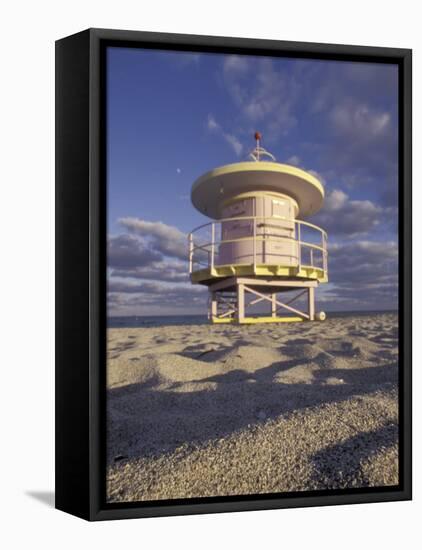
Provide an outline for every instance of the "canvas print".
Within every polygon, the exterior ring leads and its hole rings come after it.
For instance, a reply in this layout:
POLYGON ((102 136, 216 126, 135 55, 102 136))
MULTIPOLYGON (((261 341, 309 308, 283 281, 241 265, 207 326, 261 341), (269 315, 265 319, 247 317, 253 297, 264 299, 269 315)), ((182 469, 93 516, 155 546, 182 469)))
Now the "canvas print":
POLYGON ((106 50, 107 232, 107 343, 106 382, 107 466, 106 497, 109 504, 236 496, 348 491, 399 485, 398 419, 398 66, 394 64, 110 47, 106 50))

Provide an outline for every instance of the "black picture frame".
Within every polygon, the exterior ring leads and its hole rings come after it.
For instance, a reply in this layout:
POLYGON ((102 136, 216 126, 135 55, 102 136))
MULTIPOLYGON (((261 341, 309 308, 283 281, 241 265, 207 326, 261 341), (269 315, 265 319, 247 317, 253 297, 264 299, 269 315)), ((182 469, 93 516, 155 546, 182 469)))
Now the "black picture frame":
POLYGON ((88 520, 98 520, 329 505, 406 500, 412 499, 411 433, 412 429, 411 398, 411 180, 412 135, 411 128, 412 52, 406 49, 323 44, 99 29, 90 29, 56 41, 56 508, 88 520), (394 487, 267 495, 257 495, 119 504, 107 504, 105 498, 105 396, 106 274, 105 111, 104 90, 105 66, 104 57, 105 47, 116 46, 246 54, 396 63, 399 68, 399 353, 400 360, 399 401, 400 434, 399 439, 399 485, 394 487))

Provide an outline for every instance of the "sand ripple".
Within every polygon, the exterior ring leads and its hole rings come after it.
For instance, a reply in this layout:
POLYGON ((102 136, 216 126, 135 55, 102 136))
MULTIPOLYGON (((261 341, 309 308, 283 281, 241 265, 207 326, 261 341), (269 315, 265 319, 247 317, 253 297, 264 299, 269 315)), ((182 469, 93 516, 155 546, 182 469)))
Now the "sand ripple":
POLYGON ((397 441, 397 316, 389 314, 329 320, 322 324, 314 323, 277 326, 194 326, 110 330, 107 385, 108 434, 108 495, 110 501, 149 500, 207 496, 388 485, 398 483, 397 441))

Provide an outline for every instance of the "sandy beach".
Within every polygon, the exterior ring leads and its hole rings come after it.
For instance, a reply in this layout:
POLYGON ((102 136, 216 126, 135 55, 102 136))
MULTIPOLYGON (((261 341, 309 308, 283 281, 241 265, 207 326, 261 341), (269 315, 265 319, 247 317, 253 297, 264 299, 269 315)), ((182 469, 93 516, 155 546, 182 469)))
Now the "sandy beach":
POLYGON ((398 403, 397 386, 398 332, 397 315, 388 313, 328 319, 324 322, 248 326, 200 325, 135 328, 113 328, 108 330, 107 393, 108 452, 107 496, 110 502, 148 500, 394 485, 398 483, 398 403))

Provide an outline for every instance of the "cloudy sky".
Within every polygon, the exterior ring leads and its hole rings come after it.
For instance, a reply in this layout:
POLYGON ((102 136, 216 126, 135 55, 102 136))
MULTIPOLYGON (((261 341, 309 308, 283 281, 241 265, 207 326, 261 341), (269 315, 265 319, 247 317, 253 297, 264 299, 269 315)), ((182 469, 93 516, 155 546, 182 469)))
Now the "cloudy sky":
POLYGON ((109 48, 107 64, 107 98, 108 276, 108 315, 136 315, 201 314, 206 312, 206 289, 189 283, 186 236, 193 228, 209 220, 194 209, 190 202, 190 191, 193 181, 203 173, 217 166, 246 159, 253 146, 253 132, 258 129, 263 135, 263 145, 275 155, 277 161, 292 164, 316 173, 325 186, 326 198, 323 209, 311 220, 328 231, 329 239, 329 284, 321 286, 317 293, 317 304, 326 311, 393 309, 397 307, 397 203, 398 181, 397 129, 398 71, 395 65, 295 59, 153 51, 137 49, 109 48))

